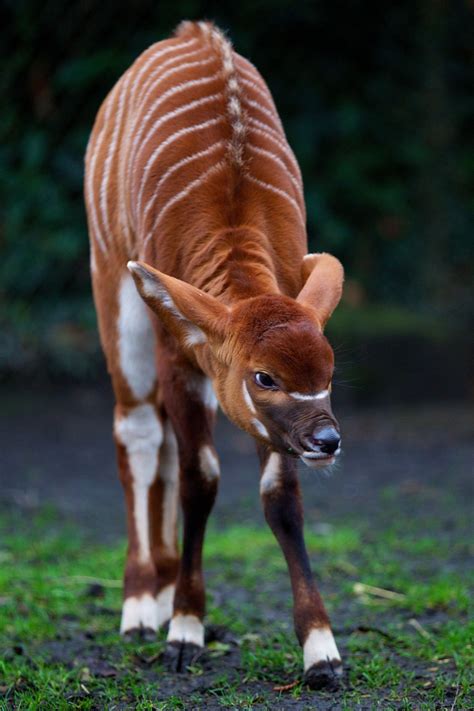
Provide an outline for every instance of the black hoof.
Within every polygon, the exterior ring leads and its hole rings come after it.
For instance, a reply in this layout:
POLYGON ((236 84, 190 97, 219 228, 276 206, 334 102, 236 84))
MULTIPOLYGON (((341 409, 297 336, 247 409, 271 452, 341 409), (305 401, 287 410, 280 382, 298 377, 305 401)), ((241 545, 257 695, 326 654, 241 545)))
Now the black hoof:
POLYGON ((303 683, 314 690, 319 690, 336 691, 339 689, 343 671, 341 662, 337 659, 332 661, 322 661, 309 668, 305 673, 303 683))
POLYGON ((140 630, 143 641, 148 642, 152 642, 156 640, 157 635, 156 631, 151 628, 147 627, 145 627, 140 630))
POLYGON ((151 642, 156 640, 156 631, 148 627, 144 628, 142 627, 138 628, 139 627, 127 630, 122 636, 127 642, 131 642, 138 643, 143 641, 147 642, 151 642))
POLYGON ((163 657, 163 664, 168 671, 181 673, 187 671, 188 667, 193 665, 201 655, 203 652, 203 648, 197 645, 189 643, 171 642, 167 644, 163 657))

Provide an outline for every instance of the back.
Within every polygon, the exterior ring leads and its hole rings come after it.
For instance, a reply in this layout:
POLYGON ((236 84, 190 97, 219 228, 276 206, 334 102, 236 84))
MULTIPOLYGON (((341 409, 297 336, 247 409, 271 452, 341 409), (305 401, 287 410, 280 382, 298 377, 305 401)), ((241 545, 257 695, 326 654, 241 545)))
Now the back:
POLYGON ((122 267, 127 259, 139 257, 160 265, 162 270, 177 276, 188 251, 223 228, 248 224, 267 235, 277 256, 285 261, 289 234, 298 259, 305 251, 305 214, 300 170, 287 141, 270 93, 264 81, 252 64, 234 52, 223 34, 211 24, 184 22, 174 37, 156 44, 144 52, 119 80, 104 102, 97 117, 86 155, 86 198, 92 247, 92 262, 119 259, 122 267))

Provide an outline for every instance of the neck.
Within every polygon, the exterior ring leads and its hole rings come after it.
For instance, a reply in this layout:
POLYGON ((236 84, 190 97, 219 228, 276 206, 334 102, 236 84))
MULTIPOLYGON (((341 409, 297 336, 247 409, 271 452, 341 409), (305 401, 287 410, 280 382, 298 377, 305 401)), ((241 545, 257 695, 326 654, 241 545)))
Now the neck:
POLYGON ((185 269, 184 278, 195 286, 209 293, 228 305, 249 298, 265 294, 279 293, 270 243, 264 234, 251 227, 239 227, 220 230, 200 242, 185 269))

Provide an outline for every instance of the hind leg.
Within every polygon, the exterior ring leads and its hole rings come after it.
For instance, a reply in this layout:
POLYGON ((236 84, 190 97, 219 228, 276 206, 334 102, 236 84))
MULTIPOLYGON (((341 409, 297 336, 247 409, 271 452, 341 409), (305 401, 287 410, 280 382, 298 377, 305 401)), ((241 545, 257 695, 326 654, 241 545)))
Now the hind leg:
POLYGON ((165 416, 158 408, 155 360, 155 338, 147 309, 140 297, 128 272, 108 276, 101 272, 100 277, 94 275, 94 291, 99 319, 100 334, 112 380, 116 401, 114 416, 114 432, 117 449, 119 475, 124 489, 127 515, 128 546, 124 580, 124 601, 122 611, 121 634, 130 634, 138 630, 147 636, 154 633, 170 616, 172 607, 173 585, 178 565, 175 527, 176 523, 177 467, 174 463, 173 435, 165 416))

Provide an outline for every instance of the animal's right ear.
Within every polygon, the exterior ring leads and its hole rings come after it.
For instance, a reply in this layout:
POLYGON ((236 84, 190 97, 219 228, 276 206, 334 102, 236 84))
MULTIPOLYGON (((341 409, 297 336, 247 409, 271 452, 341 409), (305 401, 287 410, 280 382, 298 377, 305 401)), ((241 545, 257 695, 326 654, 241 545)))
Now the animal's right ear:
POLYGON ((183 281, 162 273, 143 262, 137 262, 129 261, 127 266, 133 277, 139 293, 151 309, 158 315, 165 325, 178 339, 185 346, 190 347, 204 343, 209 340, 224 340, 227 328, 229 315, 229 309, 212 296, 183 281))
POLYGON ((338 259, 327 253, 307 254, 303 259, 302 267, 303 287, 298 296, 297 301, 313 308, 316 312, 321 329, 323 329, 328 320, 341 298, 344 278, 344 270, 338 259))

